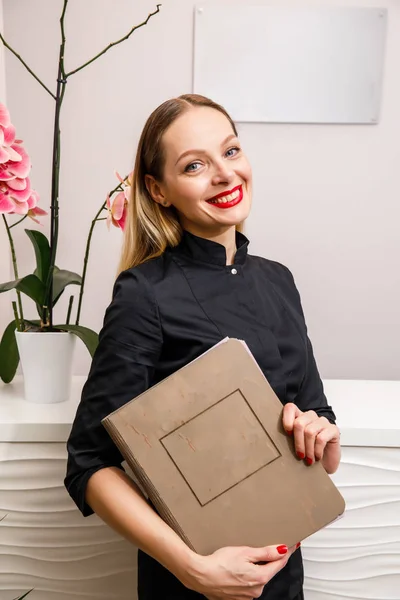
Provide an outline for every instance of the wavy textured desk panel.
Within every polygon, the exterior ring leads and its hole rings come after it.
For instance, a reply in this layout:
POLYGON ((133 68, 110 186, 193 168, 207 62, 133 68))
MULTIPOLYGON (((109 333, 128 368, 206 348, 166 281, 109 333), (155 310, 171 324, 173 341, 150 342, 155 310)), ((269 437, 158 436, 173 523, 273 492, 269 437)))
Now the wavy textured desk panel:
POLYGON ((132 600, 135 596, 136 582, 135 563, 135 549, 108 528, 95 515, 83 520, 65 490, 62 483, 65 470, 65 449, 63 444, 16 443, 0 444, 0 516, 7 515, 0 525, 0 600, 10 600, 20 592, 34 587, 35 591, 29 596, 34 600, 101 600, 132 600))
MULTIPOLYGON (((22 591, 35 587, 28 600, 136 600, 136 553, 134 548, 109 529, 95 516, 84 519, 77 510, 63 487, 66 456, 65 443, 84 379, 75 378, 71 400, 58 406, 30 406, 23 400, 21 382, 17 380, 9 386, 0 386, 0 517, 8 515, 0 524, 0 600, 12 600, 22 591)), ((337 381, 325 381, 327 394, 335 409, 342 429, 343 459, 340 469, 333 478, 347 501, 347 512, 343 518, 303 543, 306 575, 305 600, 400 600, 400 382, 362 381, 337 381), (380 399, 380 411, 376 414, 376 398, 380 399)))
POLYGON ((305 562, 306 580, 305 584, 306 600, 399 600, 400 596, 400 448, 368 448, 346 447, 343 450, 343 462, 338 472, 333 478, 346 499, 347 507, 345 516, 330 527, 316 534, 302 545, 305 562))

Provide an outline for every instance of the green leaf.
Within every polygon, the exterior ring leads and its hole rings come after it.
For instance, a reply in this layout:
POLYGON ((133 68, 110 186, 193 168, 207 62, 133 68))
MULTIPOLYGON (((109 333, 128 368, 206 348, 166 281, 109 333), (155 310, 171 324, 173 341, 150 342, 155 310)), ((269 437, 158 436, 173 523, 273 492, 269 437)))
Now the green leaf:
POLYGON ((5 383, 10 383, 14 377, 19 363, 19 356, 15 334, 16 324, 14 319, 6 328, 0 342, 0 378, 5 383))
POLYGON ((19 279, 0 284, 0 293, 2 293, 8 291, 12 289, 15 289, 22 279, 22 278, 19 279))
POLYGON ((53 275, 53 306, 54 306, 63 292, 66 286, 72 284, 81 285, 82 279, 80 275, 76 273, 66 270, 59 269, 55 267, 53 275))
MULTIPOLYGON (((42 305, 36 304, 36 306, 37 312, 40 318, 42 318, 43 310, 43 309, 42 305)), ((33 273, 34 275, 38 277, 38 269, 36 268, 33 273)))
POLYGON ((30 274, 20 279, 0 284, 0 293, 8 291, 12 289, 16 289, 22 293, 26 294, 28 296, 38 304, 43 306, 45 294, 45 286, 43 283, 36 275, 30 274))
POLYGON ((37 268, 37 275, 42 282, 46 283, 50 266, 51 254, 50 246, 47 237, 39 231, 34 230, 24 229, 33 245, 35 251, 37 268))
POLYGON ((88 328, 78 325, 71 325, 63 324, 61 325, 56 325, 55 328, 66 331, 72 332, 83 341, 87 348, 91 356, 93 356, 98 344, 98 334, 92 330, 88 328))
POLYGON ((24 322, 26 327, 25 331, 36 331, 40 330, 41 321, 39 320, 29 320, 25 318, 24 317, 24 322), (27 327, 27 325, 29 325, 32 327, 27 327))

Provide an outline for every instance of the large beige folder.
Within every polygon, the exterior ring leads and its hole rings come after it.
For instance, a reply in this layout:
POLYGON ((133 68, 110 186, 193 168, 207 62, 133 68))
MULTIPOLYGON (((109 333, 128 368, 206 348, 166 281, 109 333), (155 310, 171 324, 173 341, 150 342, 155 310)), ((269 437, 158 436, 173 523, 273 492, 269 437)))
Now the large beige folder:
POLYGON ((309 467, 295 456, 293 439, 287 435, 282 426, 282 405, 244 343, 234 339, 227 339, 169 377, 112 413, 102 421, 144 490, 160 515, 192 549, 201 554, 208 554, 223 546, 244 545, 257 547, 275 544, 293 545, 330 523, 343 513, 345 505, 342 497, 319 462, 309 467))

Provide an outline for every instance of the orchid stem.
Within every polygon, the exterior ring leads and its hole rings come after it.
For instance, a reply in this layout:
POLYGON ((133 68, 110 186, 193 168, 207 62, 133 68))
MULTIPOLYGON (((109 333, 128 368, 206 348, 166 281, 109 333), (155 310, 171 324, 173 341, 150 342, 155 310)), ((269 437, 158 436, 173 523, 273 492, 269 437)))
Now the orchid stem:
MULTIPOLYGON (((19 279, 17 261, 14 242, 11 232, 11 227, 10 227, 4 214, 1 214, 5 225, 10 246, 14 275, 15 279, 19 279)), ((24 319, 22 303, 21 294, 18 290, 16 290, 17 298, 19 313, 19 319, 23 324, 24 319)))
POLYGON ((50 263, 46 285, 45 304, 43 308, 42 323, 51 330, 53 325, 53 287, 54 271, 58 240, 59 222, 59 199, 60 151, 60 112, 66 88, 66 83, 64 67, 64 55, 66 39, 64 29, 64 21, 68 0, 64 0, 63 10, 60 18, 61 36, 61 40, 59 56, 57 83, 53 146, 52 169, 51 208, 50 255, 50 263))
MULTIPOLYGON (((67 6, 68 0, 64 0, 64 4, 63 9, 60 20, 61 35, 62 43, 63 50, 64 50, 66 41, 64 25, 64 20, 67 6)), ((61 74, 64 80, 66 77, 64 65, 64 51, 62 55, 62 59, 60 62, 61 70, 61 74)))
POLYGON ((161 4, 157 4, 156 10, 152 13, 150 13, 145 21, 140 24, 133 27, 131 29, 125 36, 120 39, 116 41, 111 43, 99 53, 91 59, 76 69, 65 74, 66 79, 67 78, 83 69, 96 60, 105 53, 113 47, 119 44, 129 38, 134 31, 146 25, 152 16, 156 15, 160 10, 161 4))
POLYGON ((16 329, 21 332, 23 329, 22 324, 19 318, 17 307, 17 305, 15 301, 12 301, 12 306, 14 314, 15 323, 16 325, 16 329))
MULTIPOLYGON (((76 320, 76 325, 79 325, 79 321, 81 313, 82 303, 83 296, 87 269, 90 250, 92 236, 96 222, 102 220, 106 220, 106 218, 99 217, 101 213, 106 207, 106 200, 100 208, 91 223, 88 235, 85 252, 81 286, 80 287, 79 297, 76 320)), ((109 192, 108 197, 111 197, 117 190, 122 190, 120 182, 114 189, 109 192)))
MULTIPOLYGON (((52 173, 51 202, 50 260, 49 270, 46 284, 45 299, 41 319, 42 326, 51 330, 53 323, 53 287, 54 271, 58 241, 59 221, 59 187, 60 165, 60 114, 68 78, 80 71, 99 58, 113 47, 128 39, 134 31, 146 25, 153 16, 160 12, 161 4, 157 4, 154 12, 150 13, 146 19, 138 25, 132 27, 130 31, 120 39, 111 43, 94 57, 79 67, 69 72, 64 71, 64 56, 66 41, 64 25, 64 20, 69 0, 64 0, 62 13, 60 18, 61 40, 58 65, 57 88, 55 96, 29 67, 21 57, 8 44, 0 32, 0 39, 6 48, 10 50, 28 71, 51 96, 56 101, 53 140, 52 173)), ((76 321, 77 326, 80 318, 91 240, 96 222, 104 219, 99 216, 106 207, 106 202, 104 202, 91 224, 86 245, 82 278, 80 290, 76 321)), ((11 236, 10 229, 23 220, 23 219, 9 227, 3 214, 3 216, 10 242, 15 275, 18 279, 15 251, 11 236)), ((17 291, 21 322, 24 322, 20 293, 17 291)), ((109 195, 122 190, 120 182, 109 195)), ((69 320, 72 303, 71 298, 68 310, 68 318, 69 320)))
POLYGON ((94 228, 99 216, 106 205, 106 202, 104 202, 100 209, 93 220, 92 220, 88 235, 85 252, 84 259, 84 263, 82 275, 82 280, 80 288, 78 305, 77 312, 76 321, 76 325, 79 325, 79 321, 81 312, 82 303, 84 288, 86 277, 87 268, 91 242, 92 237, 94 228))
POLYGON ((21 219, 9 226, 9 230, 10 229, 14 227, 26 219, 28 215, 24 215, 21 219))
POLYGON ((27 70, 38 82, 52 97, 56 101, 56 97, 51 91, 39 78, 30 68, 25 62, 22 58, 6 41, 1 33, 0 34, 0 38, 4 45, 23 65, 27 70))
POLYGON ((74 299, 74 297, 75 296, 71 295, 69 301, 67 315, 66 320, 66 324, 69 324, 70 322, 71 313, 74 299))

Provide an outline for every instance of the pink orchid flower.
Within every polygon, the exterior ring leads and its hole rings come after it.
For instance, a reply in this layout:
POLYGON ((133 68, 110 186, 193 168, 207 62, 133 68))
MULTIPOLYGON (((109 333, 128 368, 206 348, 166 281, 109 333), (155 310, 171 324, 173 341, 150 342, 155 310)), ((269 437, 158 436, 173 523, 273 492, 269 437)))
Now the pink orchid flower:
POLYGON ((15 140, 15 129, 13 124, 6 128, 0 125, 0 164, 7 163, 10 159, 17 162, 21 160, 21 156, 14 147, 18 144, 14 144, 15 140))
POLYGON ((25 195, 21 197, 21 192, 16 192, 8 188, 5 190, 1 187, 7 185, 3 182, 0 182, 0 214, 17 214, 29 216, 35 223, 41 224, 35 217, 44 216, 48 214, 46 211, 37 206, 39 201, 39 196, 37 192, 30 189, 29 180, 27 187, 22 193, 25 195), (26 200, 21 199, 26 197, 26 200))
POLYGON ((111 224, 124 230, 126 221, 128 199, 126 198, 125 191, 119 193, 111 199, 108 195, 106 201, 106 207, 108 211, 107 218, 107 226, 109 230, 111 224))
POLYGON ((8 110, 4 104, 0 103, 0 125, 4 127, 9 127, 11 124, 9 111, 8 110))
POLYGON ((39 196, 36 191, 32 191, 31 195, 28 201, 29 208, 27 216, 31 218, 35 223, 40 224, 40 221, 36 217, 44 216, 48 214, 46 211, 37 206, 39 200, 39 196))
POLYGON ((116 171, 115 170, 115 174, 120 183, 127 186, 131 186, 132 184, 133 175, 133 171, 130 172, 126 178, 127 179, 123 179, 120 174, 116 171))
POLYGON ((0 164, 3 165, 10 162, 13 163, 10 167, 15 167, 15 164, 24 162, 23 169, 19 168, 19 172, 17 173, 10 172, 9 175, 16 176, 25 177, 28 175, 30 166, 29 163, 29 159, 21 144, 21 140, 15 140, 15 129, 10 120, 10 116, 8 110, 4 105, 0 103, 0 164), (29 167, 27 171, 27 166, 29 167))
POLYGON ((107 195, 106 206, 108 212, 107 217, 107 226, 109 230, 111 224, 112 224, 124 231, 126 222, 127 212, 127 207, 129 202, 130 190, 133 172, 131 172, 125 180, 120 176, 118 172, 115 173, 123 188, 123 191, 118 192, 112 199, 107 195))
POLYGON ((1 147, 2 155, 8 154, 10 157, 7 161, 3 162, 0 159, 0 181, 8 181, 15 178, 26 178, 30 171, 31 166, 29 157, 25 150, 20 143, 14 143, 9 146, 5 146, 1 147))
MULTIPOLYGON (((32 193, 29 178, 26 177, 24 189, 13 189, 14 180, 6 181, 0 181, 0 212, 6 213, 27 214, 30 207, 28 203, 32 193)), ((14 187, 23 187, 23 184, 19 180, 14 187)))
POLYGON ((48 214, 48 213, 39 207, 35 207, 35 208, 29 210, 27 214, 34 222, 40 225, 41 224, 39 220, 36 218, 34 217, 39 216, 44 216, 48 214))
POLYGON ((9 112, 5 105, 0 103, 0 213, 5 214, 15 214, 26 215, 38 222, 35 217, 48 214, 37 206, 39 199, 38 194, 31 189, 29 177, 31 166, 29 157, 22 145, 22 140, 15 139, 15 129, 10 120, 9 112))

